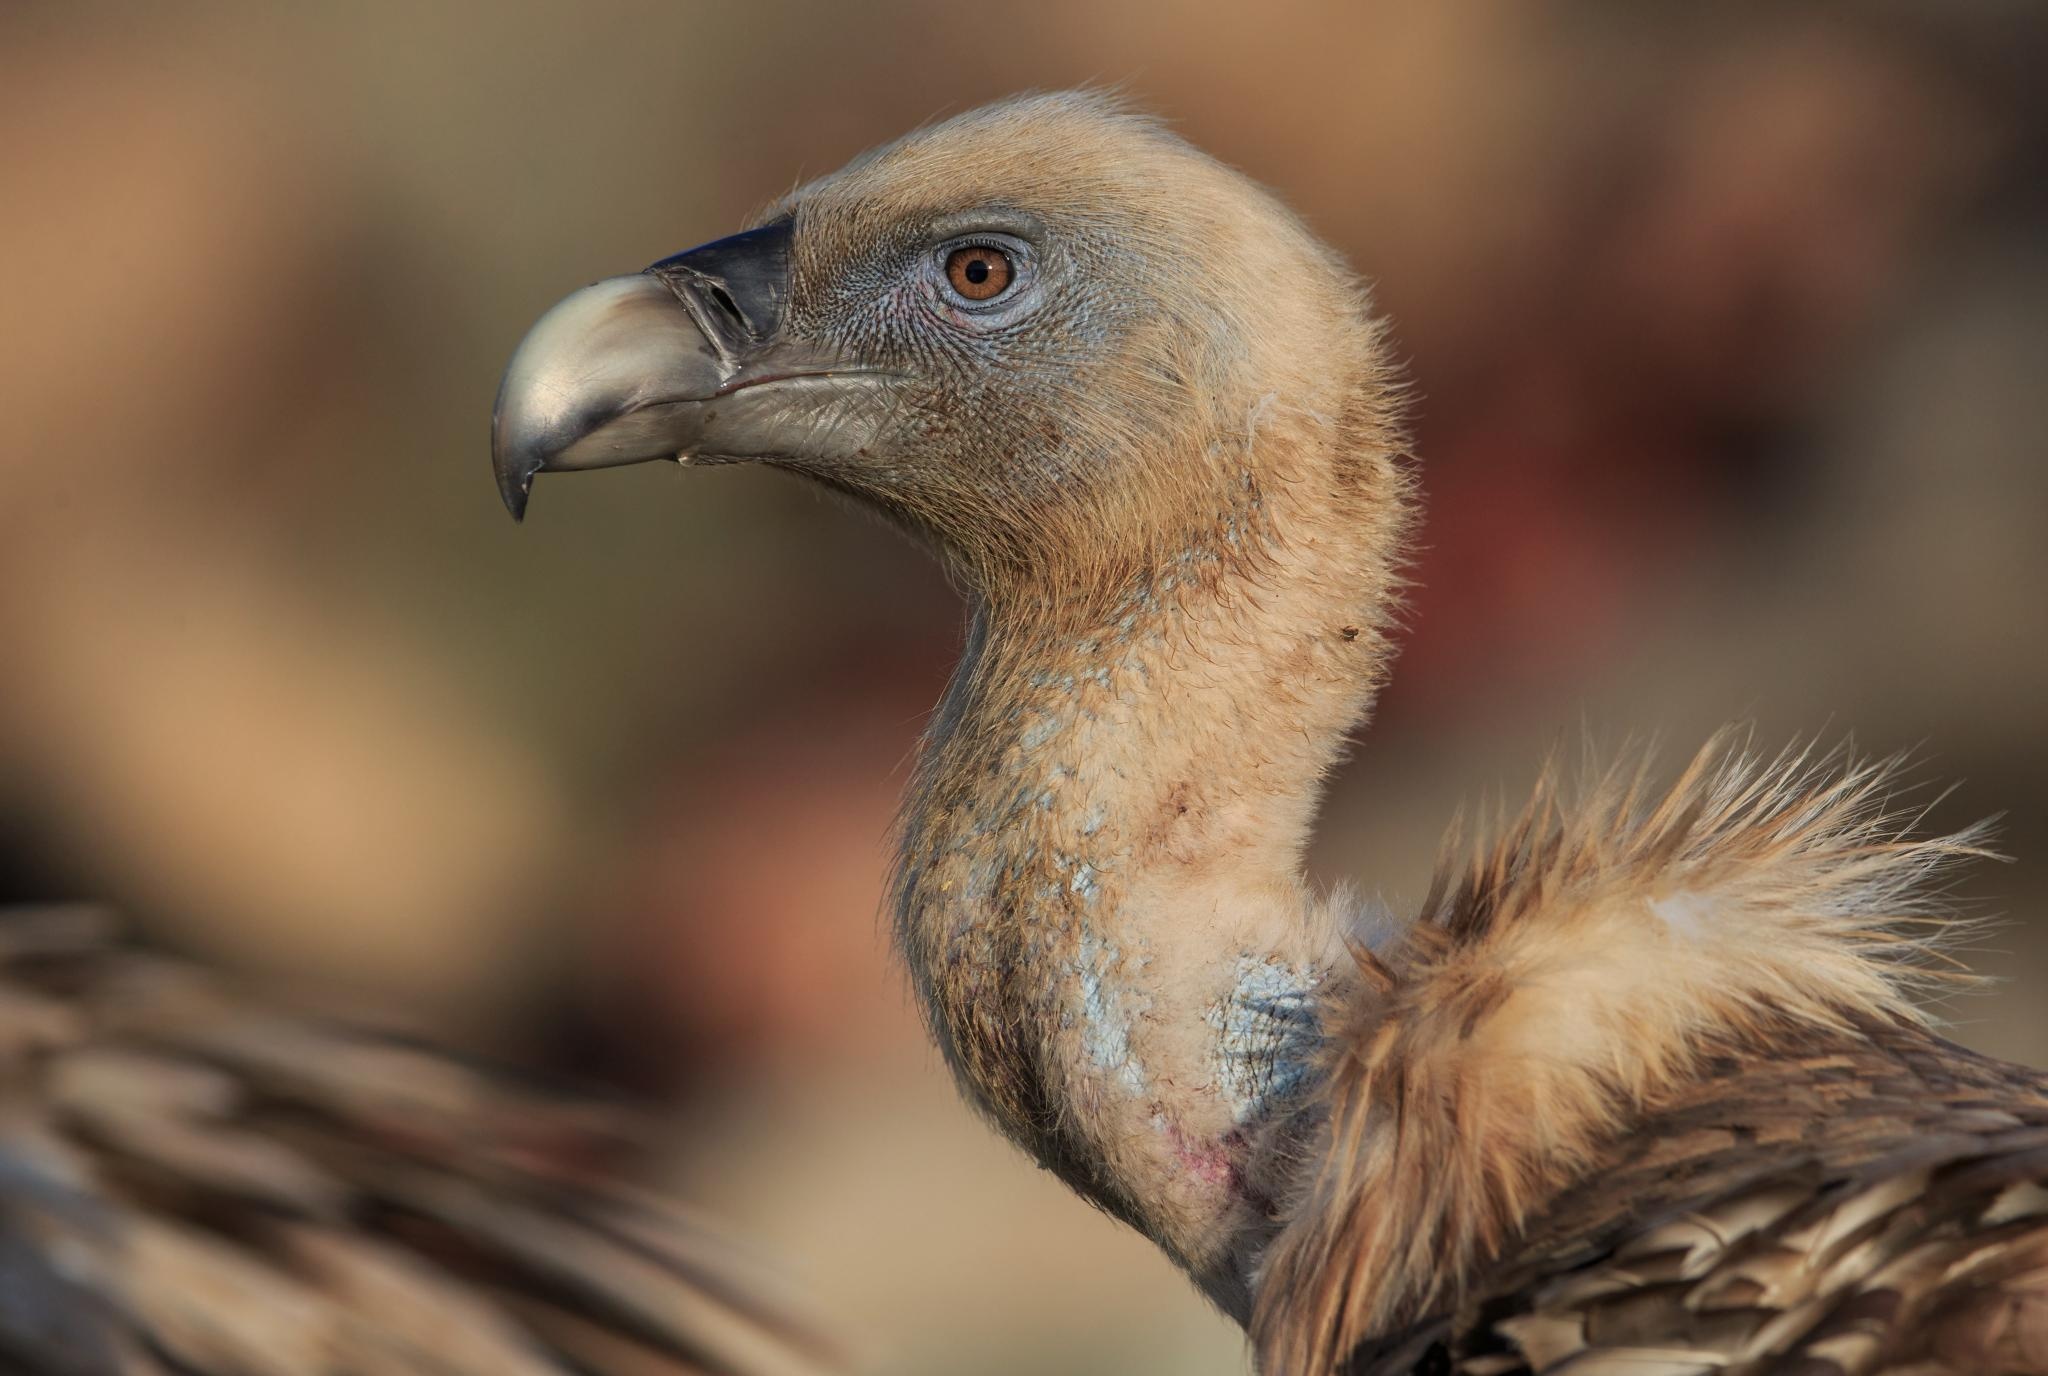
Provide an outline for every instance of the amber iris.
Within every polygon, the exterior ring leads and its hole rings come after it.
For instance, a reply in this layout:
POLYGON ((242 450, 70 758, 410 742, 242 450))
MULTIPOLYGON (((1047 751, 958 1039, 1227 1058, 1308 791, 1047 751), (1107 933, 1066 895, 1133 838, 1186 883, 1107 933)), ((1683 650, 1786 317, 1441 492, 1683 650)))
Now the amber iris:
POLYGON ((951 285, 959 295, 971 301, 987 301, 1001 294, 1010 284, 1013 274, 1010 259, 1001 250, 986 246, 967 246, 955 250, 947 257, 946 270, 951 285))

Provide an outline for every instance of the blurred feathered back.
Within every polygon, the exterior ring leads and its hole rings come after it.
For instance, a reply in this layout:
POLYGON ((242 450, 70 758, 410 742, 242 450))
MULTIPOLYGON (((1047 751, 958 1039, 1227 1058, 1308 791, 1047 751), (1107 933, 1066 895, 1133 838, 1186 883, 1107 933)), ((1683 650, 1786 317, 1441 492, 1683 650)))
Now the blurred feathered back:
POLYGON ((245 1376, 426 1372, 471 1376, 561 1376, 565 1374, 803 1376, 839 1369, 837 1354, 763 1266, 661 1194, 631 1182, 630 1164, 651 1146, 649 1127, 622 1105, 549 1092, 394 1036, 332 1019, 292 1016, 186 963, 120 946, 107 913, 77 907, 0 913, 0 1345, 21 1369, 58 1376, 176 1372, 245 1376))

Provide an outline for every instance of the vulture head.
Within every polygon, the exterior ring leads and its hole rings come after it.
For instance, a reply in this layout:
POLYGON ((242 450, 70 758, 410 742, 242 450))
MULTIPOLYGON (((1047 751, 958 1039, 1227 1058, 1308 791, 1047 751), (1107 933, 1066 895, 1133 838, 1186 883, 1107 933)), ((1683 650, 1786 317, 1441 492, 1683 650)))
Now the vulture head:
POLYGON ((1053 94, 1011 100, 908 135, 785 197, 745 231, 574 293, 535 325, 509 366, 494 419, 494 453, 501 495, 519 516, 536 473, 672 458, 688 463, 765 461, 858 496, 929 539, 979 587, 990 594, 1052 574, 1125 569, 1229 526, 1266 476, 1247 469, 1245 441, 1281 399, 1329 427, 1359 422, 1379 398, 1375 334, 1358 280, 1270 195, 1148 120, 1099 95, 1053 94))

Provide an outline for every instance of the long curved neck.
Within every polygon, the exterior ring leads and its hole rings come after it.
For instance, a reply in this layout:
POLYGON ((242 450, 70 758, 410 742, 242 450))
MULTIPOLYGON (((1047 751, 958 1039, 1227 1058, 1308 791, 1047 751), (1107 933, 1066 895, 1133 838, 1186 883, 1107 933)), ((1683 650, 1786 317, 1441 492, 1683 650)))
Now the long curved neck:
POLYGON ((1345 423, 1309 415, 1261 430, 1229 508, 1174 555, 1128 575, 1102 595, 1059 598, 990 594, 977 605, 968 647, 930 733, 907 811, 897 898, 900 935, 937 1038, 971 1099, 1006 1133, 1089 1198, 1150 1234, 1230 1313, 1245 1314, 1247 1256, 1271 1231, 1262 1144, 1310 1089, 1322 983, 1340 966, 1335 922, 1304 885, 1300 868, 1322 778, 1367 705, 1385 657, 1382 635, 1403 508, 1400 476, 1382 448, 1363 456, 1345 423))

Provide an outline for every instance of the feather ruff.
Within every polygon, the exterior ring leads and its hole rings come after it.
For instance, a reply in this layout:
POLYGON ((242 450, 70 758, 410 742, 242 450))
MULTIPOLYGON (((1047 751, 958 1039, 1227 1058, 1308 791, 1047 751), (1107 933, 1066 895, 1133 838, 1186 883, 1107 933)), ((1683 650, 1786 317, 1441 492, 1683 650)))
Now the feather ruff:
POLYGON ((1442 866, 1422 917, 1402 942, 1357 956, 1358 983, 1345 1001, 1351 1025, 1331 1039, 1326 1123, 1304 1152, 1312 1166, 1263 1265, 1252 1333, 1267 1372, 1331 1372, 1362 1342, 1458 1304, 1480 1265, 1499 1254, 1558 1193, 1601 1165, 1611 1144, 1716 1055, 1764 1055, 1793 1028, 1853 1037, 1869 1026, 1924 1027, 1917 996, 1968 979, 1948 952, 1972 925, 1947 913, 1945 875, 1959 860, 1986 855, 1984 828, 1918 840, 1894 803, 1900 763, 1802 751, 1760 761, 1727 732, 1703 749, 1667 791, 1652 792, 1644 765, 1601 772, 1569 803, 1553 766, 1519 816, 1465 864, 1442 866))

